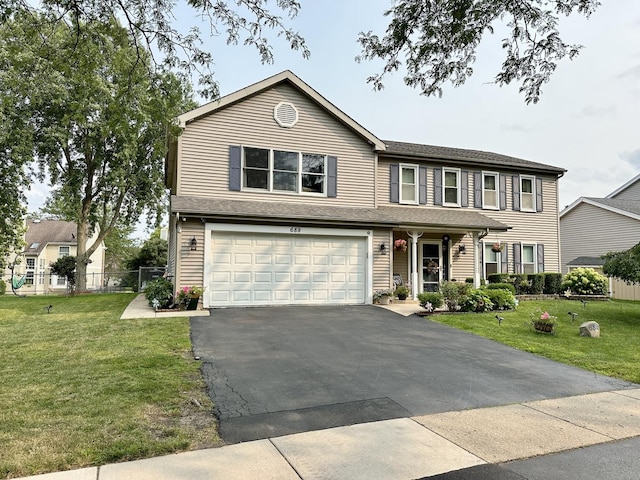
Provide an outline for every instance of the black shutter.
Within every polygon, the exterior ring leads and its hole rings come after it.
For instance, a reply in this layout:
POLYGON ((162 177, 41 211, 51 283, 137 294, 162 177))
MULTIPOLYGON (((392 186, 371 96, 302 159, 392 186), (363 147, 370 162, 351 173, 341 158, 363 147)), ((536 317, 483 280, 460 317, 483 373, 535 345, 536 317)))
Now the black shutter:
POLYGON ((514 267, 514 273, 517 274, 522 273, 521 252, 521 244, 519 243, 514 243, 513 245, 514 267))
POLYGON ((535 181, 536 189, 536 211, 538 212, 542 212, 543 210, 543 193, 542 188, 543 190, 542 179, 540 178, 536 178, 536 183, 535 181))
POLYGON ((433 172, 434 176, 434 205, 443 205, 442 179, 442 168, 434 168, 433 172))
POLYGON ((241 191, 241 172, 242 168, 241 151, 241 146, 229 146, 229 190, 236 191, 241 191))
POLYGON ((390 203, 399 203, 399 164, 390 164, 390 203))
POLYGON ((543 273, 544 271, 544 244, 537 244, 537 273, 543 273))
POLYGON ((337 157, 333 156, 327 156, 327 197, 333 198, 337 197, 337 157))
POLYGON ((512 188, 513 194, 512 192, 513 211, 520 211, 520 180, 519 176, 512 176, 512 188))
POLYGON ((507 180, 506 175, 500 173, 499 178, 499 183, 500 195, 499 206, 500 210, 505 210, 507 207, 507 188, 506 190, 507 180))
POLYGON ((482 176, 481 172, 474 172, 474 208, 482 208, 482 176))
POLYGON ((460 179, 461 187, 461 207, 468 207, 469 192, 468 183, 468 171, 461 171, 461 181, 460 179))
POLYGON ((419 166, 419 204, 427 204, 427 166, 419 166))

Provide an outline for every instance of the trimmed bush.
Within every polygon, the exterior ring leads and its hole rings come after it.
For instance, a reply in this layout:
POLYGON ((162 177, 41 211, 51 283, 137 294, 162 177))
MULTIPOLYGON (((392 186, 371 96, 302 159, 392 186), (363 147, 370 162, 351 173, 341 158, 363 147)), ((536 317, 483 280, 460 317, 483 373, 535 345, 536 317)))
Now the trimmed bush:
POLYGON ((529 293, 537 295, 542 294, 544 290, 545 280, 545 273, 539 273, 537 274, 528 274, 527 279, 530 284, 529 293))
POLYGON ((417 295, 418 301, 419 299, 420 305, 424 308, 426 308, 427 303, 430 303, 433 309, 440 308, 444 303, 444 298, 441 292, 424 292, 417 295))
POLYGON ((6 283, 3 281, 5 280, 0 279, 0 295, 4 295, 6 291, 6 283))
POLYGON ((531 285, 527 278, 529 276, 526 274, 515 274, 510 277, 513 279, 513 283, 516 291, 516 295, 520 295, 529 294, 531 285))
POLYGON ((488 275, 487 279, 490 284, 495 283, 508 283, 510 278, 510 275, 506 273, 495 273, 497 274, 492 274, 488 275))
POLYGON ((553 295, 554 294, 558 294, 562 293, 562 288, 561 290, 562 282, 562 273, 545 273, 545 280, 544 293, 553 295))
POLYGON ((606 295, 608 284, 606 277, 600 274, 591 268, 576 268, 565 275, 561 288, 562 291, 570 290, 571 293, 577 295, 606 295))
POLYGON ((460 305, 460 309, 465 312, 485 312, 493 310, 494 304, 486 293, 487 291, 483 289, 472 289, 466 296, 461 299, 460 305))
POLYGON ((515 294, 516 290, 515 286, 511 283, 490 283, 485 287, 489 290, 507 290, 513 294, 515 294))
MULTIPOLYGON (((493 310, 512 310, 516 308, 515 297, 513 291, 509 289, 502 289, 486 288, 485 295, 490 299, 493 304, 493 310)), ((513 285, 509 284, 505 284, 510 286, 513 290, 513 285)), ((500 285, 499 283, 494 285, 500 285)))
POLYGON ((173 285, 169 280, 162 278, 158 278, 147 283, 145 289, 144 294, 148 301, 149 306, 156 307, 153 303, 157 301, 157 308, 167 308, 173 301, 173 285))

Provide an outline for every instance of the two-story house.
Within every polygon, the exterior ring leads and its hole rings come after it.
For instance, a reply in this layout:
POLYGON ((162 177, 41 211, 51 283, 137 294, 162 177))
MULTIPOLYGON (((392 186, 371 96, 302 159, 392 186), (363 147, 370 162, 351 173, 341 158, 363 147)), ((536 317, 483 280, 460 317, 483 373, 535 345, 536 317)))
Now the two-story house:
MULTIPOLYGON (((640 243, 640 174, 633 178, 603 198, 589 197, 580 197, 560 212, 562 273, 566 273, 572 269, 580 267, 593 268, 601 273, 604 260, 600 257, 609 252, 627 250, 640 243)), ((627 284, 622 280, 610 278, 610 291, 615 299, 640 300, 640 286, 627 284)))
POLYGON ((565 169, 493 153, 381 140, 288 70, 179 116, 183 134, 170 145, 166 168, 166 184, 171 194, 169 233, 169 270, 177 285, 204 284, 203 307, 293 304, 371 304, 374 290, 391 288, 396 278, 411 286, 413 295, 435 289, 439 281, 472 279, 476 285, 491 272, 559 272, 558 180, 565 169), (493 252, 496 242, 502 249, 493 252))
MULTIPOLYGON (((75 256, 77 251, 76 224, 72 222, 50 219, 25 219, 25 225, 24 248, 21 252, 15 253, 7 258, 5 263, 10 264, 18 258, 20 263, 14 268, 14 276, 24 278, 24 284, 20 289, 21 294, 41 294, 55 292, 64 292, 67 286, 67 279, 51 273, 50 264, 62 257, 75 256)), ((102 287, 105 248, 102 244, 93 254, 87 267, 87 287, 91 290, 102 287)), ((5 277, 11 281, 11 272, 8 268, 5 272, 5 277)), ((89 239, 92 244, 98 233, 94 233, 89 239)))

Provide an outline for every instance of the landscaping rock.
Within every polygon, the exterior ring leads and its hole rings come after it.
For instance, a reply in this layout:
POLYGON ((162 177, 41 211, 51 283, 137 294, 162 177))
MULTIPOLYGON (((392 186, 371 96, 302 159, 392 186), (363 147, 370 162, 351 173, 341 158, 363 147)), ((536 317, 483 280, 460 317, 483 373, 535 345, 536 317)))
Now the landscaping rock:
POLYGON ((580 336, 597 338, 600 337, 600 328, 598 323, 594 321, 590 321, 580 324, 580 336))

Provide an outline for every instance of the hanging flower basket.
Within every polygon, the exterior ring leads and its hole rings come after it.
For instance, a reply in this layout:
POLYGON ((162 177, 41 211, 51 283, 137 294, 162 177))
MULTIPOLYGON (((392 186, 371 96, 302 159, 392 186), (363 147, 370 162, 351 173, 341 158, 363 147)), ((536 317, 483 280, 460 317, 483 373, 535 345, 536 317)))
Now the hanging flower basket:
POLYGON ((394 243, 394 250, 400 252, 406 252, 407 250, 407 241, 403 239, 396 239, 394 243))
POLYGON ((492 245, 492 251, 497 253, 502 252, 503 248, 503 246, 498 242, 497 242, 492 245))

